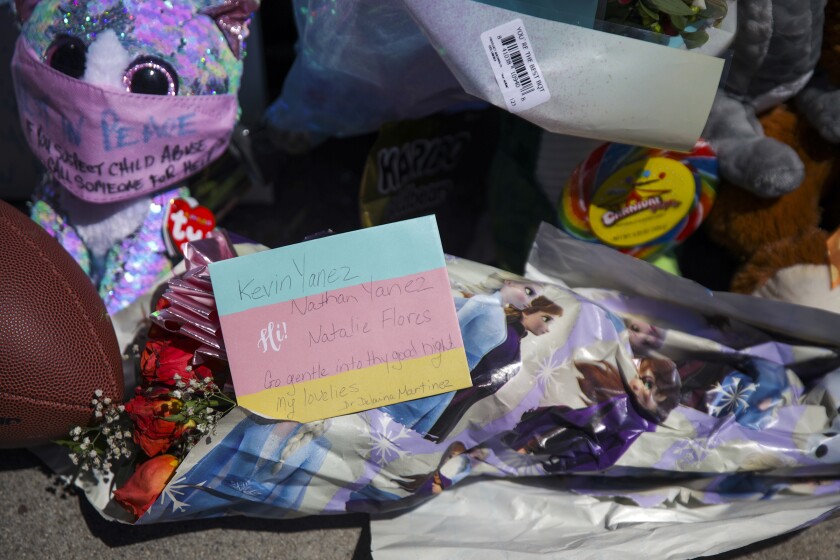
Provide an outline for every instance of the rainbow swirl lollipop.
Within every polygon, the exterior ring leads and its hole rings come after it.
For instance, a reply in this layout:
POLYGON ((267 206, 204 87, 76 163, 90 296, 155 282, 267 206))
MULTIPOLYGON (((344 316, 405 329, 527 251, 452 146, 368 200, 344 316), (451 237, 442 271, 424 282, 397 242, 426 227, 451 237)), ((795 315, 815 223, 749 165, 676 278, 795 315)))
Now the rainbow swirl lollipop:
POLYGON ((611 143, 602 145, 593 152, 575 169, 564 188, 558 205, 559 221, 562 228, 573 237, 586 241, 603 243, 638 258, 652 260, 681 243, 698 228, 709 212, 715 197, 718 180, 718 165, 716 155, 705 141, 699 140, 690 153, 684 153, 611 143))

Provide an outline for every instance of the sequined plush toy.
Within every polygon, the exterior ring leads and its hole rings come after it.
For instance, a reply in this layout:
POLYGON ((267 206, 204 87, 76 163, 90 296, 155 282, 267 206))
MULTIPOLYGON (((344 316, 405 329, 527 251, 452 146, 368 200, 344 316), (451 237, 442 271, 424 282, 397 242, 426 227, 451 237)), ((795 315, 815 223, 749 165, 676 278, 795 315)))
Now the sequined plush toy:
POLYGON ((47 169, 43 181, 34 194, 31 216, 66 248, 97 286, 111 316, 153 287, 171 268, 173 255, 167 249, 167 221, 171 232, 198 234, 200 227, 188 231, 183 212, 170 217, 171 201, 189 196, 183 181, 223 154, 228 145, 239 112, 237 95, 242 71, 242 57, 249 18, 258 5, 256 0, 16 0, 17 13, 22 25, 12 64, 20 120, 29 145, 47 169))

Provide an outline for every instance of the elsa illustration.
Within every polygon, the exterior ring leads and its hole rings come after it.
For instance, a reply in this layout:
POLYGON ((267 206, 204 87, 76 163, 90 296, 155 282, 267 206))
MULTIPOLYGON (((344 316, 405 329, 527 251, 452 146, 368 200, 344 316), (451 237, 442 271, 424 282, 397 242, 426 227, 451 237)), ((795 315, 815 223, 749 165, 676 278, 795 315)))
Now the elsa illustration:
POLYGON ((533 300, 544 293, 544 285, 510 274, 497 272, 490 275, 481 286, 484 293, 465 293, 463 297, 455 297, 455 305, 469 368, 473 369, 485 354, 503 342, 507 334, 505 310, 510 308, 522 310, 529 306, 533 300))
POLYGON ((532 300, 529 306, 521 310, 511 306, 504 308, 506 328, 505 336, 502 342, 486 353, 470 372, 473 386, 455 392, 446 407, 425 434, 425 438, 439 441, 445 439, 469 408, 478 401, 494 394, 519 372, 521 365, 520 343, 522 339, 529 335, 539 336, 548 333, 555 320, 562 316, 563 308, 545 296, 539 296, 532 300))
POLYGON ((199 461, 188 473, 189 479, 185 484, 194 488, 189 499, 189 503, 216 509, 224 509, 241 501, 250 502, 248 511, 251 515, 279 510, 298 511, 301 506, 312 479, 320 469, 332 443, 324 436, 330 420, 304 424, 268 420, 249 414, 206 456, 199 461), (205 491, 205 487, 215 489, 211 492, 205 491))
POLYGON ((663 346, 665 338, 666 330, 658 327, 634 317, 627 316, 623 320, 629 334, 629 341, 632 349, 635 354, 644 356, 653 354, 653 351, 659 350, 663 346))
MULTIPOLYGON (((468 366, 472 371, 486 354, 504 342, 508 335, 508 313, 517 318, 517 313, 529 306, 544 290, 544 285, 510 274, 497 272, 490 275, 478 288, 488 293, 471 293, 464 290, 462 297, 454 297, 460 331, 462 335, 468 366)), ((402 424, 421 433, 427 433, 453 399, 455 393, 449 393, 428 397, 387 406, 381 409, 402 424)))

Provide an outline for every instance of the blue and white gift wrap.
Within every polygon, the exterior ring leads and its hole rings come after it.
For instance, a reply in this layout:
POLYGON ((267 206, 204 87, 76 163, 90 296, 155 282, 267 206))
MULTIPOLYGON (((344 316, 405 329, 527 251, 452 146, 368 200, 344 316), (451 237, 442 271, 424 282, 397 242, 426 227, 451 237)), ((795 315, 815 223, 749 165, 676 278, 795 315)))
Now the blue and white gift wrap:
MULTIPOLYGON (((266 420, 237 407, 219 422, 216 436, 192 449, 158 499, 136 523, 142 524, 233 515, 278 518, 350 512, 377 512, 407 508, 471 477, 515 477, 569 474, 572 491, 599 496, 620 496, 654 508, 666 498, 649 491, 628 490, 627 475, 669 480, 686 475, 694 477, 690 492, 700 505, 766 497, 780 491, 814 495, 840 491, 838 480, 822 477, 819 484, 801 483, 817 475, 834 475, 840 462, 840 439, 828 432, 837 421, 840 385, 832 372, 840 362, 832 343, 807 337, 818 323, 840 332, 840 318, 796 307, 794 315, 813 319, 800 339, 782 325, 773 303, 754 299, 750 314, 725 306, 712 311, 686 296, 680 306, 658 295, 673 292, 667 286, 633 291, 625 284, 622 291, 599 279, 589 288, 569 289, 579 270, 562 279, 552 267, 530 267, 537 288, 524 310, 497 298, 499 277, 515 283, 516 277, 482 265, 448 256, 447 265, 453 296, 463 308, 466 301, 498 302, 499 308, 487 312, 508 327, 488 329, 486 336, 505 339, 470 363, 476 386, 443 395, 306 424, 266 420), (665 341, 655 348, 634 348, 628 326, 635 317, 657 326, 665 341), (651 372, 664 367, 671 380, 666 388, 651 372), (537 316, 545 326, 515 326, 537 316), (554 304, 537 313, 532 311, 540 301, 554 304), (659 409, 645 405, 645 393, 659 409)), ((91 500, 105 515, 128 522, 114 502, 91 500)), ((542 237, 543 249, 557 241, 542 237)), ((465 341, 482 339, 470 332, 465 341)), ((592 256, 591 244, 580 250, 592 256)), ((672 281, 655 275, 657 283, 672 281)))

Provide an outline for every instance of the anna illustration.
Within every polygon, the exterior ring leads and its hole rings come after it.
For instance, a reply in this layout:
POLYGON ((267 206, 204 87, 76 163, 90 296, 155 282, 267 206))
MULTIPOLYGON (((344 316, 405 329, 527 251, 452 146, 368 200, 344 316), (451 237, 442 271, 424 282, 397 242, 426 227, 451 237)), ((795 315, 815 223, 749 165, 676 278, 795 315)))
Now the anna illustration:
POLYGON ((592 362, 576 361, 575 365, 582 375, 577 380, 587 407, 575 410, 565 406, 546 407, 525 414, 507 444, 520 453, 531 453, 544 456, 543 466, 547 472, 571 472, 603 470, 613 465, 641 433, 655 430, 657 424, 663 422, 679 403, 681 382, 673 362, 667 359, 645 358, 638 362, 638 374, 625 386, 620 374, 614 365, 604 361, 592 362))
POLYGON ((761 429, 772 423, 775 408, 791 400, 785 366, 762 358, 761 346, 737 351, 714 341, 679 331, 660 328, 635 318, 626 317, 624 321, 629 333, 629 341, 635 354, 650 357, 662 357, 666 355, 675 362, 681 381, 681 404, 716 417, 733 414, 738 423, 756 429, 761 429))
POLYGON ((520 310, 509 306, 504 309, 506 326, 505 339, 485 355, 469 372, 474 386, 456 391, 449 404, 425 435, 427 439, 438 441, 446 438, 451 431, 469 408, 478 401, 494 394, 520 371, 521 363, 520 342, 529 334, 540 336, 547 333, 555 319, 562 316, 563 309, 545 296, 537 296, 526 309, 520 310))
MULTIPOLYGON (((681 381, 673 360, 659 358, 644 358, 636 360, 639 373, 628 382, 636 404, 642 408, 645 415, 658 422, 663 422, 680 401, 681 381)), ((588 405, 600 403, 620 395, 626 395, 627 391, 617 370, 610 364, 604 361, 592 363, 578 361, 574 363, 583 376, 578 378, 578 384, 588 405)))

